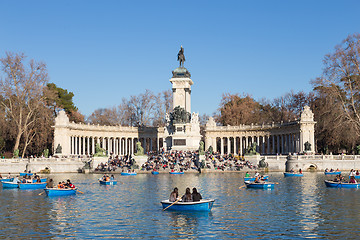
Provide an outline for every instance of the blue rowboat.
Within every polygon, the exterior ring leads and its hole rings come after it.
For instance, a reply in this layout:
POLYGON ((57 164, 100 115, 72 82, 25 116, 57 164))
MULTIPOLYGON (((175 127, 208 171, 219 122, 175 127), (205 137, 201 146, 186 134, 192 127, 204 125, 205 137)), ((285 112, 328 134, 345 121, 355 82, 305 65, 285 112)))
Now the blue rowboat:
POLYGON ((303 177, 303 173, 296 173, 284 172, 284 177, 303 177))
MULTIPOLYGON (((40 179, 42 183, 46 182, 47 180, 47 178, 42 178, 40 179)), ((32 183, 36 183, 37 181, 37 179, 33 179, 32 182, 32 183)))
POLYGON ((32 176, 34 174, 32 173, 20 173, 20 176, 26 176, 27 175, 28 176, 32 176))
POLYGON ((178 202, 174 204, 173 203, 168 200, 161 201, 161 202, 163 209, 167 208, 167 210, 180 211, 209 211, 212 209, 214 201, 216 201, 214 199, 211 199, 207 200, 202 200, 194 202, 178 202), (172 206, 169 205, 173 204, 172 206), (170 206, 169 208, 166 207, 170 206))
POLYGON ((126 172, 122 172, 121 175, 137 175, 137 173, 135 172, 128 173, 126 172))
POLYGON ((184 172, 168 172, 171 174, 184 174, 184 172))
POLYGON ((154 171, 150 172, 154 175, 156 175, 160 173, 157 171, 154 171))
POLYGON ((244 182, 247 188, 262 189, 270 189, 274 188, 274 183, 270 182, 255 183, 255 182, 246 181, 244 182))
POLYGON ((46 188, 43 190, 47 193, 45 194, 50 197, 55 196, 62 196, 75 195, 77 191, 77 188, 73 189, 66 189, 50 188, 46 188))
POLYGON ((8 182, 2 182, 2 187, 5 188, 18 188, 18 183, 8 182))
POLYGON ((341 171, 334 171, 332 172, 324 172, 326 176, 327 175, 337 175, 341 174, 341 171))
POLYGON ((1 182, 11 182, 15 179, 13 178, 3 178, 5 179, 0 179, 1 182))
MULTIPOLYGON (((255 181, 256 177, 244 177, 244 181, 255 181)), ((262 180, 264 181, 268 181, 268 176, 266 175, 264 176, 263 176, 262 180)))
POLYGON ((117 181, 116 180, 112 180, 108 181, 99 180, 99 183, 102 185, 116 185, 117 183, 117 181))
POLYGON ((18 184, 20 189, 25 189, 23 190, 30 189, 42 189, 46 188, 47 183, 46 182, 44 183, 20 183, 18 184))
POLYGON ((326 180, 325 179, 325 183, 327 187, 340 188, 360 188, 360 183, 349 183, 341 182, 337 182, 326 180))

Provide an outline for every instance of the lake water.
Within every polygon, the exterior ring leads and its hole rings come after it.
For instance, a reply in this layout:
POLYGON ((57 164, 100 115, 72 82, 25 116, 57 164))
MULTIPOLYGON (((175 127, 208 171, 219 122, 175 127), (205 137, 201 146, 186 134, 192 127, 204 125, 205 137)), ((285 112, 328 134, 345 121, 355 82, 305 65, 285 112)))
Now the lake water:
POLYGON ((118 186, 100 186, 97 181, 100 175, 84 174, 50 175, 56 181, 70 179, 84 194, 62 197, 47 197, 39 194, 42 190, 0 189, 0 218, 2 222, 0 226, 0 238, 22 239, 27 238, 50 239, 91 239, 95 238, 118 239, 225 239, 300 239, 309 238, 332 239, 358 239, 360 235, 360 189, 334 189, 325 187, 324 180, 330 178, 321 173, 305 173, 303 178, 284 178, 282 173, 269 173, 269 179, 278 183, 273 190, 239 189, 243 182, 244 173, 211 173, 178 175, 162 174, 158 175, 142 174, 135 176, 124 176, 116 175, 118 186), (204 198, 212 198, 216 200, 211 212, 193 213, 162 211, 160 201, 168 198, 171 191, 176 185, 182 195, 186 187, 196 187, 204 198))

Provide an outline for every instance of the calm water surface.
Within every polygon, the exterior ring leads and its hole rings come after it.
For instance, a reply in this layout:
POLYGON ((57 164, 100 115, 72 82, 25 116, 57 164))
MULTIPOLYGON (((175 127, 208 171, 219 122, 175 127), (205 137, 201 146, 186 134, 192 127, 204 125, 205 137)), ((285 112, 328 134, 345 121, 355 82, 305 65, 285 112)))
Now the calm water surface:
POLYGON ((323 173, 305 173, 303 178, 284 178, 282 173, 269 173, 270 180, 278 183, 273 190, 239 189, 243 182, 243 173, 205 173, 177 175, 163 174, 158 175, 142 174, 135 176, 124 176, 116 175, 118 186, 101 186, 97 181, 100 175, 71 174, 65 175, 49 175, 57 181, 70 178, 84 194, 62 197, 48 197, 38 194, 43 190, 32 190, 4 189, 0 190, 0 218, 3 222, 0 226, 0 238, 21 239, 25 238, 52 239, 91 239, 95 238, 118 239, 210 239, 301 239, 308 238, 331 239, 358 239, 360 235, 360 189, 336 189, 326 188, 323 180, 327 178, 323 173), (197 187, 204 198, 212 198, 216 200, 212 211, 208 213, 191 213, 162 211, 160 201, 166 199, 176 185, 181 195, 187 187, 197 187))

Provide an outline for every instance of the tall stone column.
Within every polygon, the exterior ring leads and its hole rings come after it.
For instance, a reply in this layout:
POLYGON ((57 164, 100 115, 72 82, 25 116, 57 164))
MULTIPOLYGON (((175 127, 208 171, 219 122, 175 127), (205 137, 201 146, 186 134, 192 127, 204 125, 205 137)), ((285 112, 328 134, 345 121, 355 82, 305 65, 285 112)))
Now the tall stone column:
POLYGON ((78 155, 78 138, 79 137, 75 136, 75 155, 78 155))
POLYGON ((125 137, 125 150, 124 154, 127 155, 128 153, 128 139, 129 138, 125 137))
POLYGON ((266 153, 269 154, 271 153, 270 144, 270 136, 268 136, 270 135, 266 136, 267 140, 267 149, 266 153))
POLYGON ((281 153, 280 150, 280 135, 277 135, 277 153, 280 154, 281 153))
POLYGON ((284 146, 285 148, 284 144, 285 146, 284 141, 284 135, 281 135, 281 153, 284 154, 285 153, 285 149, 284 146))
POLYGON ((238 153, 237 152, 236 146, 237 148, 236 139, 237 141, 236 137, 237 136, 233 137, 233 147, 234 153, 233 151, 234 155, 238 153))
POLYGON ((239 141, 240 139, 239 144, 239 152, 241 156, 243 153, 243 145, 242 147, 243 137, 242 136, 238 137, 240 138, 239 141))
POLYGON ((94 155, 95 153, 95 143, 94 136, 91 137, 92 140, 92 144, 91 148, 92 146, 92 150, 91 154, 94 155))
POLYGON ((220 152, 222 156, 224 153, 224 141, 223 137, 219 138, 221 139, 221 151, 220 152))
POLYGON ((272 153, 275 154, 276 153, 275 150, 276 149, 275 146, 275 137, 276 136, 272 135, 272 153))
POLYGON ((231 143, 230 145, 231 142, 230 137, 227 137, 227 154, 230 154, 231 150, 231 145, 230 147, 231 143))

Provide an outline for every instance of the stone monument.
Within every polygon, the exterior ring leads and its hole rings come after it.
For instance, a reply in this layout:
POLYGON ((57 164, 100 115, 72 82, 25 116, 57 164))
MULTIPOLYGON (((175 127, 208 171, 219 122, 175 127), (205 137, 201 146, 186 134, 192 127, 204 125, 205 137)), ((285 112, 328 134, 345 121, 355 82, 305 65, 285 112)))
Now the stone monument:
POLYGON ((201 139, 199 117, 198 113, 191 113, 191 87, 193 83, 190 72, 184 67, 185 57, 182 45, 178 55, 179 67, 172 71, 172 77, 169 81, 172 83, 173 97, 173 110, 167 117, 167 121, 165 129, 164 147, 168 150, 198 150, 201 139))

